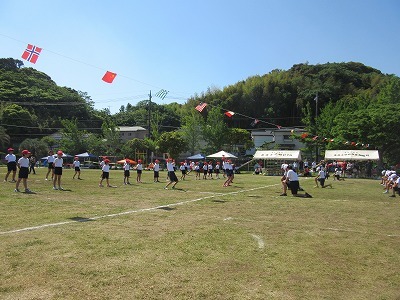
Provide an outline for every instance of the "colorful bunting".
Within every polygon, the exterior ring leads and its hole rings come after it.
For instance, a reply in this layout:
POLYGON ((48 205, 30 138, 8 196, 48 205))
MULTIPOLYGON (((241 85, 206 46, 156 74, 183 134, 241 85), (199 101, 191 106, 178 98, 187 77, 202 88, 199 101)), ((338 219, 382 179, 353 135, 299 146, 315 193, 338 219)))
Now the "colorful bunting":
POLYGON ((167 95, 167 94, 170 92, 164 89, 161 89, 160 91, 155 94, 155 96, 163 100, 164 100, 164 99, 167 95))
POLYGON ((202 112, 207 105, 207 103, 201 103, 195 107, 196 110, 200 112, 202 112))
POLYGON ((225 114, 226 116, 231 118, 235 113, 232 111, 229 111, 225 112, 225 114))
POLYGON ((103 77, 102 80, 108 83, 112 83, 115 78, 118 75, 115 73, 113 73, 109 71, 107 71, 103 77))
POLYGON ((25 51, 23 52, 22 57, 23 59, 35 64, 41 52, 42 48, 40 48, 30 44, 29 43, 25 51))
POLYGON ((255 127, 260 121, 258 119, 254 119, 250 125, 253 127, 255 127))

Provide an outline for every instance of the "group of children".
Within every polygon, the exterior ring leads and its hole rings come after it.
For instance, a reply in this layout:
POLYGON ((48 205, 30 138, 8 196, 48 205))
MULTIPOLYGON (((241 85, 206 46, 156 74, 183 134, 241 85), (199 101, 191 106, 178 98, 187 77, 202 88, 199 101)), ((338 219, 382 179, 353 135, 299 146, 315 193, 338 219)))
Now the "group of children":
POLYGON ((391 169, 387 170, 383 170, 382 173, 381 181, 381 185, 384 186, 384 192, 382 193, 386 194, 389 193, 389 190, 392 190, 392 194, 388 197, 396 197, 396 192, 400 195, 400 177, 396 172, 395 170, 391 169))
MULTIPOLYGON (((231 185, 234 177, 234 166, 231 160, 222 158, 222 164, 218 161, 214 166, 212 161, 196 162, 189 162, 185 161, 180 163, 181 180, 185 180, 186 175, 193 171, 195 174, 195 180, 201 179, 201 173, 203 173, 202 179, 214 179, 213 173, 216 179, 220 179, 220 173, 223 172, 223 177, 226 179, 223 184, 224 187, 231 185)), ((12 172, 12 182, 16 182, 15 192, 20 192, 19 186, 22 181, 26 193, 33 193, 27 186, 27 181, 29 173, 30 162, 29 157, 32 153, 26 149, 21 152, 22 157, 18 161, 13 148, 9 148, 8 153, 5 158, 7 162, 7 172, 4 181, 6 182, 12 172), (18 179, 16 180, 17 169, 19 170, 18 175, 18 179)), ((48 169, 45 178, 46 181, 51 178, 54 190, 64 190, 61 184, 61 179, 63 172, 64 161, 63 160, 63 152, 59 149, 56 154, 50 149, 47 159, 48 169)), ((177 167, 175 162, 172 158, 168 158, 166 162, 168 183, 165 187, 166 190, 171 184, 174 189, 179 180, 175 173, 177 167)), ((107 187, 114 187, 109 183, 110 160, 105 156, 100 165, 102 171, 99 184, 99 187, 103 187, 103 181, 106 181, 107 187)), ((124 175, 124 185, 130 185, 130 171, 134 162, 126 158, 123 165, 124 175)), ((79 158, 75 156, 72 166, 75 172, 72 178, 76 178, 81 179, 81 171, 79 158)), ((142 177, 143 167, 142 162, 139 158, 134 168, 137 173, 136 183, 142 183, 142 177)), ((154 173, 154 182, 159 182, 160 161, 156 159, 152 164, 152 168, 154 173)))

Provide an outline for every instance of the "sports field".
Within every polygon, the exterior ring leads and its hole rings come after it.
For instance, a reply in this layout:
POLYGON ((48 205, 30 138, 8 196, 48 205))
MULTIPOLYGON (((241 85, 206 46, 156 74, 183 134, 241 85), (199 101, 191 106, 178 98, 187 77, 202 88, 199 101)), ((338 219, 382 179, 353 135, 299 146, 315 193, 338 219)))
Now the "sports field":
MULTIPOLYGON (((166 172, 161 172, 161 183, 153 183, 152 172, 144 172, 142 185, 135 182, 136 173, 132 172, 131 185, 123 185, 123 170, 110 171, 110 182, 116 188, 98 187, 100 170, 82 170, 82 180, 72 179, 73 170, 64 170, 62 179, 64 191, 53 191, 51 182, 44 180, 46 169, 42 168, 29 177, 29 188, 36 194, 14 193, 14 183, 0 183, 0 270, 0 299, 400 299, 400 197, 390 198, 384 194, 378 180, 350 179, 338 182, 330 178, 327 183, 333 183, 333 189, 314 188, 313 179, 300 178, 300 184, 314 198, 280 197, 280 177, 245 174, 237 174, 231 187, 222 187, 222 180, 194 180, 194 175, 179 183, 174 190, 164 190, 166 172)), ((0 178, 4 177, 5 169, 0 167, 0 178)))

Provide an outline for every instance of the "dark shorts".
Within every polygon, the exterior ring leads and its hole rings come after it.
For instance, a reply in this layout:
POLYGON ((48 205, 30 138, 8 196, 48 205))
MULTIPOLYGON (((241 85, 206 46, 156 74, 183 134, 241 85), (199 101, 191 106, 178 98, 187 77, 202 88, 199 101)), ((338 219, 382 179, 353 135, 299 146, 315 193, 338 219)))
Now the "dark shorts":
POLYGON ((215 173, 218 174, 220 173, 220 170, 219 169, 215 169, 215 173))
POLYGON ((137 170, 137 174, 142 174, 142 170, 137 170))
POLYGON ((17 165, 15 161, 11 162, 8 162, 7 164, 8 172, 15 171, 17 170, 17 165))
POLYGON ((54 174, 57 175, 62 175, 62 169, 63 171, 62 167, 55 167, 54 170, 54 174))
POLYGON ((203 170, 203 174, 206 175, 208 172, 208 170, 203 170))
POLYGON ((78 171, 76 172, 80 171, 80 167, 75 167, 75 171, 78 171))
POLYGON ((174 171, 170 171, 168 172, 169 180, 172 182, 178 182, 178 179, 174 171))
POLYGON ((159 176, 159 171, 154 171, 154 178, 158 178, 159 176))
POLYGON ((48 169, 53 169, 54 168, 53 163, 54 162, 49 162, 48 165, 48 169))
POLYGON ((318 178, 319 183, 320 181, 321 186, 324 186, 325 182, 325 178, 318 178))
POLYGON ((130 170, 124 170, 124 176, 126 177, 130 177, 130 170))
POLYGON ((185 170, 181 170, 182 175, 186 175, 187 173, 187 171, 185 170))
POLYGON ((212 168, 211 170, 210 168, 208 171, 209 174, 212 174, 213 172, 212 168))
POLYGON ((288 186, 290 189, 292 194, 295 195, 296 195, 299 189, 299 181, 290 181, 290 184, 288 186))
POLYGON ((103 171, 102 175, 102 179, 108 179, 109 177, 109 172, 105 172, 103 171))
POLYGON ((25 167, 21 167, 19 170, 18 178, 28 178, 29 170, 29 168, 25 167))

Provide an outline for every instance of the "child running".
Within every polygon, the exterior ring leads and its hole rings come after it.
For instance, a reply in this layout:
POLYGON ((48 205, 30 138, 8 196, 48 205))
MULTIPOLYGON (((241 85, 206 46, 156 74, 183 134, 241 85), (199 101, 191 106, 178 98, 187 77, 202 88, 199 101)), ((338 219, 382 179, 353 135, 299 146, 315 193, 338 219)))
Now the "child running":
POLYGON ((25 193, 32 193, 30 189, 28 189, 27 182, 27 180, 29 172, 29 161, 28 157, 31 153, 27 150, 23 150, 22 152, 22 156, 19 160, 18 159, 17 166, 19 170, 18 179, 16 182, 15 192, 20 192, 19 187, 21 181, 22 179, 23 183, 25 189, 25 193))
POLYGON ((175 173, 174 163, 172 159, 170 157, 167 162, 167 167, 169 182, 165 187, 166 191, 167 190, 169 185, 173 184, 172 187, 173 190, 178 182, 178 179, 175 173))

